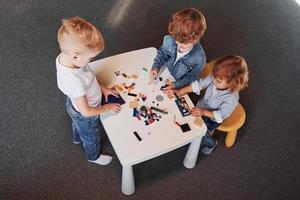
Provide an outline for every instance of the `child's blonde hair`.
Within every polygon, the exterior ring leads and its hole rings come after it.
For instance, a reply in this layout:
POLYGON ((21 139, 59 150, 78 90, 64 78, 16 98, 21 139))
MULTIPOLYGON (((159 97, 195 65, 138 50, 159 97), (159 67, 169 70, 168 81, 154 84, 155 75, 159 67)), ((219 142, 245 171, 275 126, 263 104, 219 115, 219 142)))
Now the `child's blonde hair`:
POLYGON ((182 10, 181 10, 173 14, 171 22, 169 24, 168 30, 171 35, 175 38, 175 40, 181 43, 185 43, 185 44, 190 42, 192 43, 196 41, 196 40, 200 40, 203 36, 205 31, 206 31, 206 20, 202 13, 198 10, 194 8, 190 8, 182 10))
POLYGON ((240 56, 234 55, 228 55, 218 58, 213 61, 213 67, 212 74, 214 78, 226 79, 228 85, 231 92, 239 91, 244 88, 247 87, 248 79, 248 69, 247 64, 244 58, 240 56))
POLYGON ((78 43, 85 46, 90 49, 101 52, 104 48, 104 40, 102 35, 100 31, 94 26, 85 20, 77 16, 67 19, 63 19, 62 21, 62 25, 58 31, 58 41, 60 46, 63 52, 62 46, 63 40, 66 36, 67 36, 71 38, 74 43, 78 43))

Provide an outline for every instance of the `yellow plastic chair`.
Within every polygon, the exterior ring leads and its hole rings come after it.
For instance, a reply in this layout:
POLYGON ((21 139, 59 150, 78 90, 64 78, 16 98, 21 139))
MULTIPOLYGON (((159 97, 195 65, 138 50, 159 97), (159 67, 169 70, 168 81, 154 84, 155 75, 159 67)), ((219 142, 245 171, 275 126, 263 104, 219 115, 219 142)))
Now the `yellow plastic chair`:
POLYGON ((244 109, 242 105, 239 102, 237 106, 231 115, 223 121, 223 123, 216 129, 224 132, 228 132, 227 133, 225 140, 225 143, 226 147, 231 147, 234 145, 237 133, 237 131, 244 123, 246 118, 246 114, 244 109))
MULTIPOLYGON (((246 118, 246 114, 244 109, 242 105, 239 102, 237 106, 231 115, 226 119, 223 122, 217 129, 217 130, 225 132, 227 132, 226 138, 225 139, 225 143, 226 147, 231 147, 234 145, 237 133, 237 131, 244 123, 246 118)), ((203 71, 200 76, 200 78, 204 78, 212 72, 212 67, 213 67, 212 63, 207 63, 203 71)))
POLYGON ((206 63, 206 64, 200 76, 201 79, 205 78, 207 76, 212 72, 213 65, 210 61, 210 63, 206 63))

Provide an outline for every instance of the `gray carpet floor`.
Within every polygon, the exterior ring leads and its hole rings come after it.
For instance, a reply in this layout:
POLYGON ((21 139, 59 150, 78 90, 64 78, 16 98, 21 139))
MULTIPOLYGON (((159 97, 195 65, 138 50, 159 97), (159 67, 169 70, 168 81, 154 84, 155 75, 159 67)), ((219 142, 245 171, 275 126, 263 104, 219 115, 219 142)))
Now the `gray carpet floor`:
POLYGON ((204 0, 152 0, 104 0, 40 1, 36 0, 10 1, 0 0, 0 110, 1 114, 0 129, 0 199, 6 200, 11 199, 153 199, 222 199, 230 200, 277 199, 300 199, 299 121, 297 117, 300 110, 300 6, 293 0, 251 0, 218 0, 214 1, 204 0), (103 167, 87 162, 81 147, 73 144, 71 137, 71 123, 64 108, 65 98, 57 88, 56 79, 55 59, 59 52, 56 36, 62 18, 79 15, 99 27, 105 37, 106 49, 97 58, 101 58, 137 49, 153 46, 157 48, 161 45, 163 37, 167 32, 167 25, 173 11, 187 7, 196 7, 201 9, 206 17, 208 28, 202 43, 209 60, 227 53, 232 53, 244 56, 248 62, 250 73, 249 87, 241 93, 241 101, 247 113, 246 123, 239 131, 236 143, 233 148, 227 149, 224 144, 224 133, 216 132, 215 136, 219 141, 219 145, 214 153, 210 156, 199 155, 196 167, 190 171, 181 164, 188 146, 159 157, 134 166, 136 185, 136 193, 128 197, 121 193, 121 166, 108 139, 104 134, 104 151, 115 156, 111 165, 103 167))

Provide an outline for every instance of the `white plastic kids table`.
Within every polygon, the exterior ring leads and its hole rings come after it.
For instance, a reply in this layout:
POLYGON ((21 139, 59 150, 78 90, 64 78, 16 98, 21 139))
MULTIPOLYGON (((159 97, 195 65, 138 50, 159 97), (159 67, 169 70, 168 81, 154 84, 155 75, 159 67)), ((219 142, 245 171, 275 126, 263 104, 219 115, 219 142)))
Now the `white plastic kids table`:
MULTIPOLYGON (((190 116, 183 117, 177 107, 174 99, 168 99, 166 95, 162 93, 160 89, 166 79, 173 80, 167 68, 164 69, 160 76, 162 80, 158 79, 156 84, 149 84, 149 71, 157 52, 156 48, 146 48, 109 57, 90 63, 90 67, 96 74, 105 68, 117 69, 126 75, 115 76, 114 84, 120 84, 124 83, 128 86, 135 82, 134 89, 129 92, 137 94, 142 93, 148 98, 144 101, 139 97, 139 106, 144 105, 148 107, 152 106, 163 109, 167 109, 168 115, 153 111, 162 117, 160 120, 146 126, 143 117, 141 120, 133 116, 133 109, 129 107, 129 102, 138 97, 129 96, 125 90, 119 92, 126 103, 122 105, 122 109, 120 113, 116 114, 105 114, 100 116, 104 128, 122 166, 122 192, 126 195, 130 195, 134 193, 135 187, 133 170, 132 166, 145 161, 156 157, 176 149, 190 143, 190 145, 184 159, 183 163, 185 167, 190 169, 195 166, 202 137, 205 133, 207 129, 204 123, 200 128, 193 125, 194 117, 190 116), (173 122, 176 115, 176 120, 179 124, 188 123, 191 129, 190 131, 182 132, 181 128, 173 122), (159 102, 156 98, 158 94, 163 97, 163 101, 159 102), (136 132, 141 140, 133 133, 136 132), (133 76, 135 78, 128 79, 133 76)), ((189 97, 186 94, 185 98, 190 108, 194 107, 189 97)))

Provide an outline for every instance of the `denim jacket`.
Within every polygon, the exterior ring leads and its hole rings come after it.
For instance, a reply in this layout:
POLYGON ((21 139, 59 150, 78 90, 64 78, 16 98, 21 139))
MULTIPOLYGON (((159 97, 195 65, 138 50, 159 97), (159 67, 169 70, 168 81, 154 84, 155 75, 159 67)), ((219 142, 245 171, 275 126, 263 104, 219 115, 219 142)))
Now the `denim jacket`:
POLYGON ((162 45, 158 51, 151 69, 157 68, 159 70, 165 65, 167 66, 171 74, 176 80, 173 84, 174 84, 175 88, 180 88, 186 86, 194 81, 199 79, 199 76, 203 69, 206 62, 206 56, 204 51, 200 43, 195 44, 191 51, 186 55, 178 60, 174 66, 174 62, 176 61, 177 53, 177 45, 174 38, 170 35, 166 35, 162 45))

